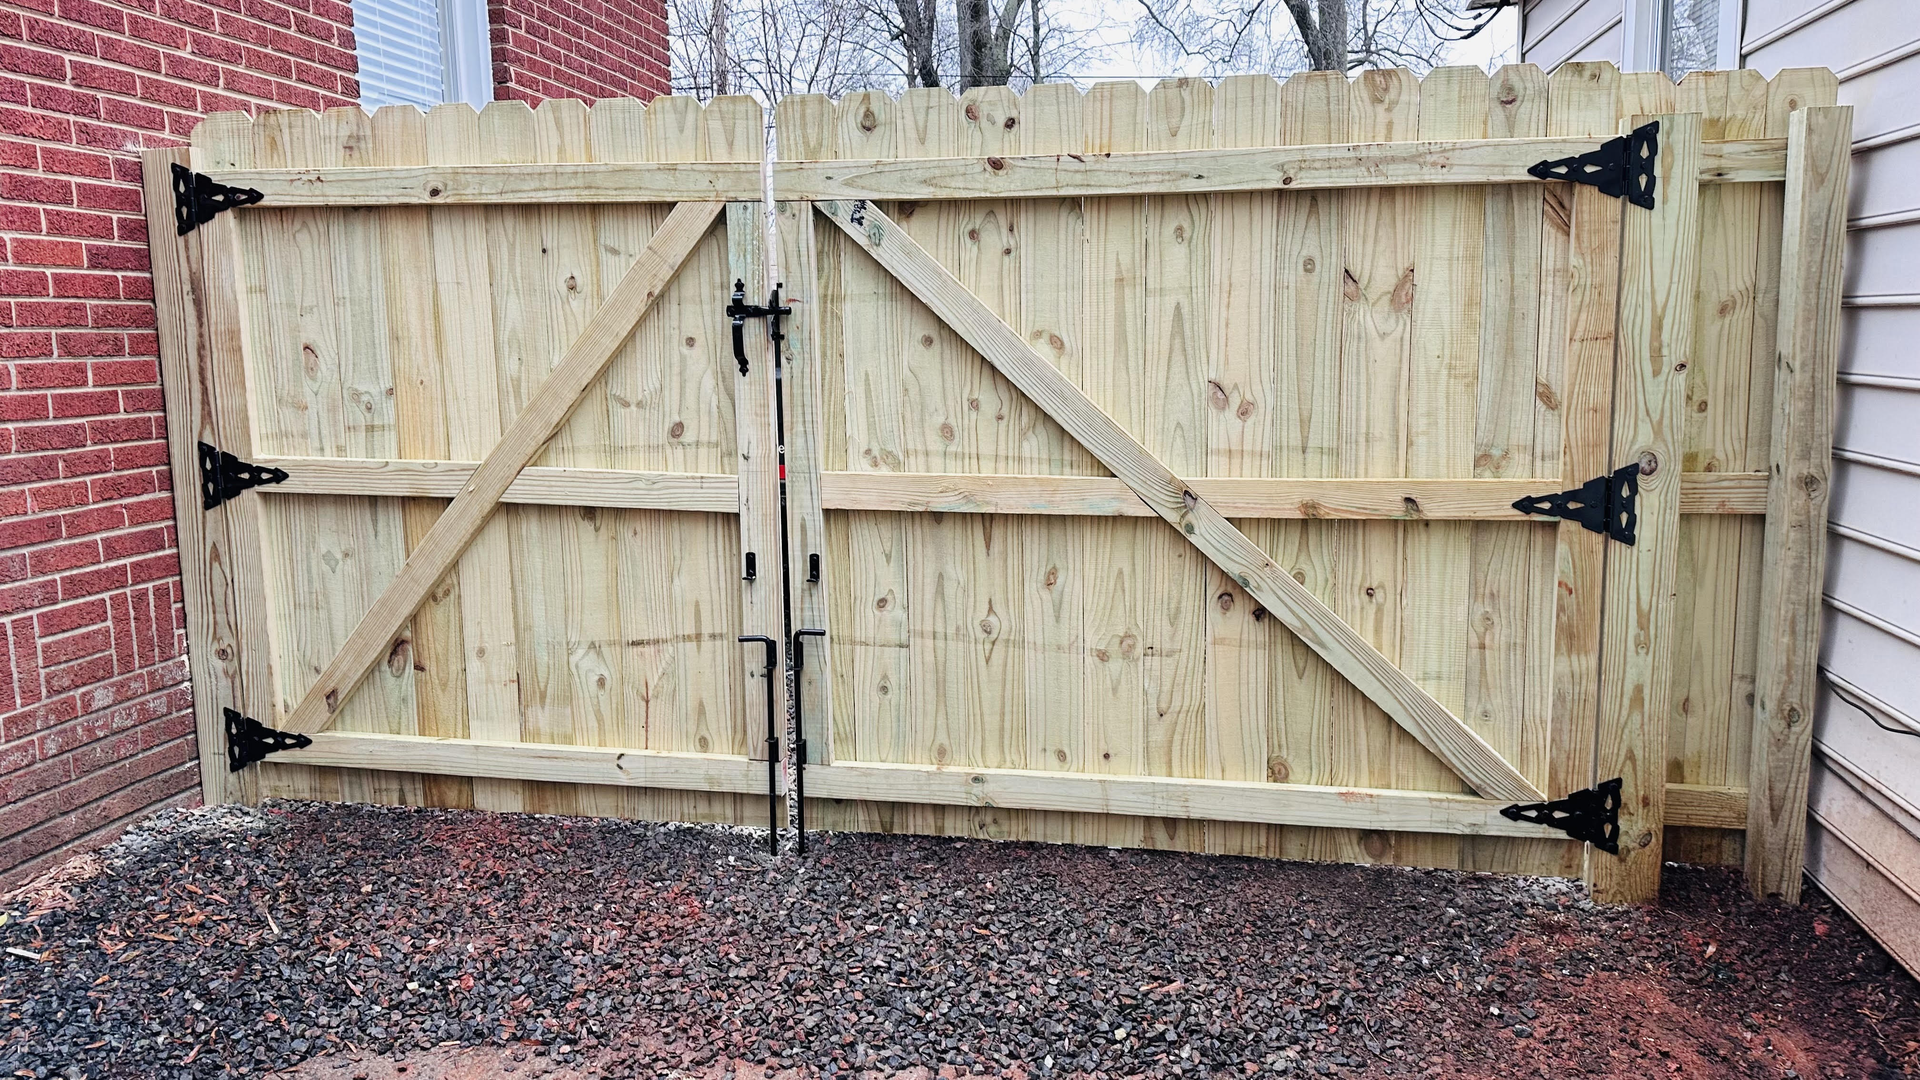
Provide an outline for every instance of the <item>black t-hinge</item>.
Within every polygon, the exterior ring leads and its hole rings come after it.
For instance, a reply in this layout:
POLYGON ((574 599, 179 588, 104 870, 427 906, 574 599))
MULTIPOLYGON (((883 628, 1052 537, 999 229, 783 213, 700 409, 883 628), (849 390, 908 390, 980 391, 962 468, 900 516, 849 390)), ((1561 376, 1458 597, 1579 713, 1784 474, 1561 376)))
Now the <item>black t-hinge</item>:
POLYGON ((285 470, 251 464, 201 441, 198 450, 203 498, 203 509, 210 510, 250 488, 283 482, 291 476, 285 470))
POLYGON ((1593 788, 1574 791, 1563 799, 1507 806, 1499 812, 1508 819, 1545 825, 1564 832, 1574 839, 1587 842, 1610 854, 1618 855, 1618 820, 1623 784, 1622 777, 1602 782, 1593 788))
POLYGON ((1656 180, 1654 165, 1658 152, 1658 121, 1653 121, 1633 130, 1630 134, 1610 139, 1592 152, 1562 159, 1542 161, 1528 168, 1529 175, 1544 180, 1560 180, 1593 186, 1609 197, 1624 198, 1632 204, 1648 209, 1654 208, 1656 180))
POLYGON ((777 353, 784 338, 780 321, 782 317, 791 315, 793 309, 780 303, 780 293, 783 283, 776 284, 770 295, 768 305, 747 305, 744 281, 737 279, 731 301, 724 311, 731 320, 733 350, 740 374, 744 376, 749 372, 749 361, 746 353, 744 337, 744 322, 750 318, 768 318, 768 335, 777 353))
POLYGON ((222 184, 203 174, 194 172, 175 162, 171 168, 178 236, 185 236, 201 224, 211 221, 219 212, 260 202, 265 197, 259 190, 237 188, 222 184))
POLYGON ((1563 519, 1631 546, 1635 543, 1637 483, 1641 468, 1637 465, 1626 465, 1611 473, 1587 481, 1578 488, 1550 494, 1526 497, 1514 502, 1511 506, 1522 513, 1563 519))
POLYGON ((230 772, 237 772, 275 752, 308 747, 313 741, 306 735, 273 729, 231 708, 223 708, 227 741, 226 751, 230 772))

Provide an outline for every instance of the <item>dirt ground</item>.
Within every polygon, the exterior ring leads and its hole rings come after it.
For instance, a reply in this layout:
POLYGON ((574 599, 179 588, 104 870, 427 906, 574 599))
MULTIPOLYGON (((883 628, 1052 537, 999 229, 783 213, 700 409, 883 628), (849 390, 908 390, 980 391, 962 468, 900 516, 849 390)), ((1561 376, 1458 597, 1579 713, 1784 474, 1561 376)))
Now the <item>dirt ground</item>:
POLYGON ((807 858, 768 858, 753 831, 449 811, 278 804, 161 814, 99 856, 82 858, 0 904, 0 1075, 53 1078, 274 1076, 344 1080, 653 1077, 1231 1076, 1892 1078, 1920 1075, 1920 988, 1822 896, 1794 908, 1751 903, 1733 873, 1670 867, 1659 906, 1596 908, 1568 881, 873 835, 819 837, 807 858))

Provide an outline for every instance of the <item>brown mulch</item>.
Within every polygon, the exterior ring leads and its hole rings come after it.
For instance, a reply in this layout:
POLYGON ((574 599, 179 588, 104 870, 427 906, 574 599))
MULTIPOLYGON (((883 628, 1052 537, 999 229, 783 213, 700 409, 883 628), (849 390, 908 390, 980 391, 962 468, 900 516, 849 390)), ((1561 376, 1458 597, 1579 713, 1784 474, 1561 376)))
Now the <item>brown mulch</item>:
POLYGON ((818 837, 809 857, 768 857, 752 831, 468 812, 279 803, 259 812, 229 807, 163 814, 26 904, 0 905, 0 969, 0 1076, 204 1078, 271 1074, 349 1080, 658 1076, 1267 1076, 1891 1078, 1920 1075, 1920 988, 1822 896, 1794 908, 1749 902, 1735 872, 1670 867, 1659 906, 1597 908, 1565 881, 958 840, 854 835, 818 837))

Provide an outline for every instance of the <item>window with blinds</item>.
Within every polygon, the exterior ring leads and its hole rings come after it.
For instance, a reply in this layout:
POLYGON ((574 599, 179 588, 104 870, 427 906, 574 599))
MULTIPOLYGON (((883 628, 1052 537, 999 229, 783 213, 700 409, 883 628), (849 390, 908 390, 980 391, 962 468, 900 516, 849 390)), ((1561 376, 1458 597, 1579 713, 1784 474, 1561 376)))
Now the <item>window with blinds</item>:
POLYGON ((412 104, 426 108, 446 101, 439 0, 353 0, 354 28, 360 69, 361 103, 368 111, 389 104, 412 104))

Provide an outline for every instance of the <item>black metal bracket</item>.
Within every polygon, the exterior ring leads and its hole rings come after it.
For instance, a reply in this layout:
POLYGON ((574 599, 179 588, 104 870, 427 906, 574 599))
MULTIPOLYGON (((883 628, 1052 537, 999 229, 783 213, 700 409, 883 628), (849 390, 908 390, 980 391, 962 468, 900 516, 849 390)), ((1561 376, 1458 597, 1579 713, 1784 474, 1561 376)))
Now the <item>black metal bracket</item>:
POLYGON ((808 583, 818 583, 821 579, 821 559, 819 553, 810 553, 808 559, 808 575, 806 579, 808 583))
POLYGON ((755 552, 749 551, 744 553, 743 580, 748 581, 757 580, 757 556, 755 552))
POLYGON ((793 314, 791 307, 780 304, 780 294, 783 283, 777 283, 770 295, 768 305, 747 305, 744 280, 737 279, 730 303, 724 311, 731 320, 733 350, 740 374, 744 376, 749 372, 749 361, 745 350, 744 329, 745 320, 751 318, 768 318, 768 337, 777 350, 784 337, 781 328, 780 318, 793 314))
POLYGON ((800 694, 800 676, 804 666, 804 637, 817 636, 824 640, 827 630, 815 628, 804 628, 793 632, 790 660, 795 698, 793 710, 795 728, 794 753, 795 765, 794 770, 797 842, 796 853, 802 855, 806 854, 805 800, 804 778, 807 759, 807 747, 802 710, 803 700, 800 694))
POLYGON ((1617 777, 1591 788, 1575 791, 1563 799, 1504 807, 1500 812, 1507 819, 1545 825, 1564 832, 1574 839, 1587 842, 1608 853, 1618 855, 1618 816, 1621 804, 1623 780, 1617 777))
POLYGON ((218 183, 206 175, 194 172, 179 163, 171 165, 172 185, 174 194, 177 234, 184 237, 200 224, 211 221, 220 212, 261 202, 265 195, 256 189, 242 189, 218 183))
POLYGON ((1610 139, 1593 152, 1556 160, 1544 160, 1528 168, 1529 174, 1541 180, 1559 180, 1593 186, 1609 197, 1624 198, 1632 204, 1648 209, 1654 208, 1656 179, 1654 165, 1658 152, 1658 121, 1653 121, 1633 130, 1630 134, 1610 139))
POLYGON ((231 708, 223 708, 227 743, 226 750, 230 772, 239 772, 249 764, 262 760, 269 754, 284 750, 304 748, 311 745, 312 739, 306 735, 273 729, 231 708))
POLYGON ((290 474, 281 469, 254 465, 204 442, 199 442, 198 450, 204 510, 211 510, 248 489, 268 484, 277 484, 289 479, 290 474))
POLYGON ((1637 520, 1636 503, 1640 465, 1626 465, 1611 473, 1587 481, 1578 488, 1545 495, 1527 497, 1514 502, 1512 507, 1522 513, 1553 517, 1575 522, 1587 529, 1631 546, 1635 543, 1637 520))
POLYGON ((765 747, 767 755, 769 834, 769 853, 777 855, 779 850, 779 808, 778 787, 779 743, 776 731, 776 696, 774 680, 778 663, 778 642, 768 635, 742 635, 737 640, 742 643, 762 643, 765 647, 764 676, 767 682, 765 747))

